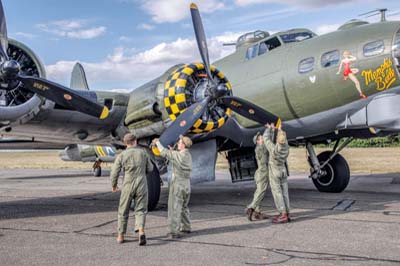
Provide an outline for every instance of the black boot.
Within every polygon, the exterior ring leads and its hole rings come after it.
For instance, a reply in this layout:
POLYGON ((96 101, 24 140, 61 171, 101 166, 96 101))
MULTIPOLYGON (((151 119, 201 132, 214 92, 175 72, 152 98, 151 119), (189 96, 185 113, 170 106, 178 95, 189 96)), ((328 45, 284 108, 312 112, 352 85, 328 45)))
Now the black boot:
POLYGON ((146 242, 146 237, 143 233, 142 235, 139 235, 139 245, 141 246, 146 245, 147 241, 146 242))
POLYGON ((252 218, 254 210, 253 208, 247 208, 246 210, 246 214, 249 221, 252 221, 252 218))

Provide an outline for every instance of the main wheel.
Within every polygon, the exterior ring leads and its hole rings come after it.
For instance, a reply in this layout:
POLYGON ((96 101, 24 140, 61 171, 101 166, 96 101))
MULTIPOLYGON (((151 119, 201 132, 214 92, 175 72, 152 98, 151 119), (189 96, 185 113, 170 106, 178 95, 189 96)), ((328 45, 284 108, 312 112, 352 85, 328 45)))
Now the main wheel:
POLYGON ((101 167, 98 167, 93 170, 93 175, 96 177, 100 177, 102 172, 102 171, 101 167))
MULTIPOLYGON (((349 182, 350 178, 350 170, 348 165, 344 157, 338 154, 330 161, 329 161, 327 165, 322 169, 326 174, 316 179, 312 179, 314 184, 319 191, 322 192, 340 193, 346 188, 349 182)), ((319 154, 318 157, 320 164, 323 164, 329 157, 331 153, 330 151, 326 151, 319 154)))
POLYGON ((156 165, 153 162, 153 171, 147 174, 148 194, 148 211, 150 211, 154 210, 158 203, 160 197, 161 183, 159 172, 156 165))

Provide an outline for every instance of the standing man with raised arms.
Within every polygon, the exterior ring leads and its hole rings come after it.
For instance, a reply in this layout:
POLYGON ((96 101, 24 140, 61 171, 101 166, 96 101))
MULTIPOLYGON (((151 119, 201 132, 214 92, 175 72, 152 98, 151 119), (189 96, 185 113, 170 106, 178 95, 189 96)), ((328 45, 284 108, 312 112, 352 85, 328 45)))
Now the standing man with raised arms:
POLYGON ((246 211, 247 216, 249 221, 252 221, 253 217, 257 220, 261 220, 269 218, 264 214, 262 214, 260 208, 266 192, 269 183, 268 176, 268 167, 269 153, 265 145, 264 146, 263 136, 259 131, 253 138, 254 145, 256 144, 255 152, 255 156, 257 163, 257 169, 255 173, 254 179, 256 184, 256 190, 254 194, 252 202, 247 206, 246 211))
POLYGON ((286 167, 287 158, 289 154, 289 146, 287 141, 286 134, 279 125, 277 132, 276 144, 274 144, 273 139, 275 128, 274 124, 266 124, 266 129, 263 136, 265 144, 268 150, 269 154, 269 175, 271 190, 274 200, 277 209, 280 214, 271 221, 274 223, 285 223, 290 221, 289 214, 290 208, 289 203, 288 184, 287 180, 288 174, 286 167))
POLYGON ((152 140, 154 144, 156 144, 161 153, 161 156, 169 160, 172 165, 172 176, 169 185, 168 210, 168 222, 170 231, 167 236, 171 238, 179 238, 183 234, 191 232, 190 216, 188 207, 191 189, 190 181, 190 177, 192 169, 192 158, 189 149, 192 145, 191 138, 181 135, 177 144, 177 151, 172 149, 171 147, 167 148, 163 146, 157 138, 152 140))

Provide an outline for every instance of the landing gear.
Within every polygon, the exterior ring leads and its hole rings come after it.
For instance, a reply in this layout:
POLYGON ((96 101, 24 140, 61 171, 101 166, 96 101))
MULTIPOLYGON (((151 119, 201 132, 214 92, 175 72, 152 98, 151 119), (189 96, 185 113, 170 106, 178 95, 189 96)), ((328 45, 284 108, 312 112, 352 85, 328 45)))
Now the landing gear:
POLYGON ((100 177, 102 172, 101 165, 102 161, 98 159, 97 158, 93 165, 93 175, 96 177, 100 177))
POLYGON ((160 197, 161 185, 161 179, 157 167, 153 162, 153 171, 147 174, 148 194, 148 211, 151 211, 155 209, 158 203, 160 197))
MULTIPOLYGON (((155 163, 153 163, 153 171, 147 174, 148 196, 148 211, 153 211, 156 207, 158 203, 160 195, 161 187, 161 179, 159 173, 159 172, 155 163)), ((132 210, 134 210, 135 204, 133 199, 130 208, 132 210)))
POLYGON ((323 152, 316 156, 314 149, 311 143, 307 143, 306 147, 309 155, 309 162, 312 168, 310 170, 310 177, 317 189, 321 192, 327 192, 338 193, 343 191, 347 186, 349 182, 350 178, 350 169, 344 157, 338 153, 354 139, 351 137, 344 142, 338 147, 339 143, 339 139, 336 143, 333 151, 327 151, 323 152))

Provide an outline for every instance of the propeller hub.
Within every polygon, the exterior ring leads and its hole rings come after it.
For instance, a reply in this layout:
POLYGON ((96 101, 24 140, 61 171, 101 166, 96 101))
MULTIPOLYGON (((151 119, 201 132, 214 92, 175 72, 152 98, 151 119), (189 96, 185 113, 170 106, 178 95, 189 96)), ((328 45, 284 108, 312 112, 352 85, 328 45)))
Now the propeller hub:
POLYGON ((214 86, 211 90, 212 97, 215 99, 217 99, 221 97, 229 94, 229 90, 225 84, 223 83, 221 83, 216 86, 214 86))
POLYGON ((20 71, 20 65, 17 61, 13 60, 8 60, 10 61, 6 61, 2 64, 1 71, 2 76, 6 79, 12 79, 16 78, 16 77, 20 71))
POLYGON ((9 60, 7 61, 6 61, 1 65, 0 76, 1 81, 0 86, 3 89, 8 90, 12 90, 18 87, 20 83, 17 79, 17 77, 20 71, 20 65, 17 61, 13 60, 9 60))
POLYGON ((209 83, 207 79, 205 78, 204 78, 197 83, 194 89, 193 98, 194 102, 199 102, 209 95, 209 83))

